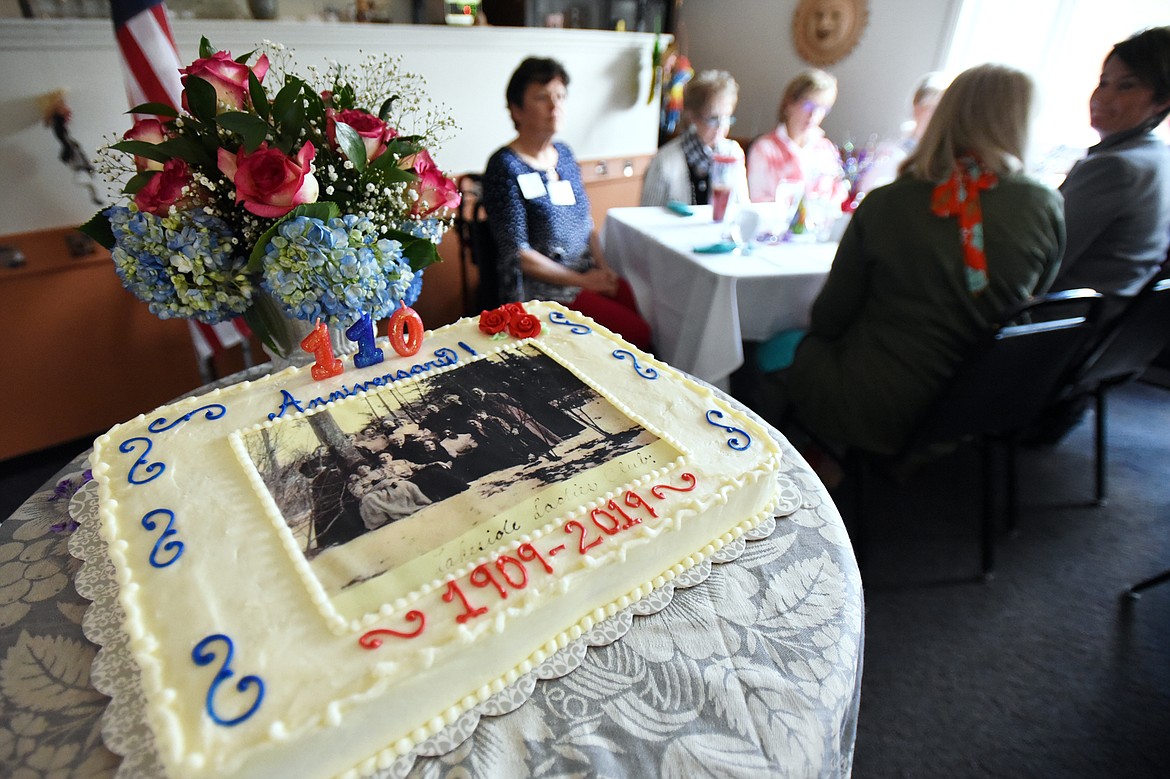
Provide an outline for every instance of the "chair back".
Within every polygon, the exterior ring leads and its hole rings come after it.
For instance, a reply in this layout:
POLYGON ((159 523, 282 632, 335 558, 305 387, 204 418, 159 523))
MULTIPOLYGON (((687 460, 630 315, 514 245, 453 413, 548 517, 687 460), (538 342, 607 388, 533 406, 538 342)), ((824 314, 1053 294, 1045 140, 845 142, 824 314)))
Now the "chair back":
POLYGON ((1035 419, 1053 398, 1068 375, 1071 363, 1091 334, 1102 296, 1091 290, 1072 290, 1038 297, 1024 303, 1005 318, 1005 323, 989 331, 972 350, 940 394, 904 449, 905 454, 933 444, 987 435, 1004 436, 1019 432, 1035 419), (1060 318, 1044 320, 1044 311, 1054 308, 1062 312, 1060 318))
POLYGON ((501 303, 498 252, 487 218, 486 210, 482 201, 482 175, 471 173, 458 177, 457 184, 462 195, 462 201, 456 213, 455 225, 460 244, 460 255, 464 263, 469 262, 477 267, 478 281, 475 292, 471 298, 473 307, 467 314, 497 308, 501 303))
POLYGON ((1107 330, 1077 370, 1072 382, 1072 394, 1096 390, 1099 386, 1120 384, 1139 377, 1170 341, 1170 279, 1159 275, 1146 285, 1108 326, 1107 330))

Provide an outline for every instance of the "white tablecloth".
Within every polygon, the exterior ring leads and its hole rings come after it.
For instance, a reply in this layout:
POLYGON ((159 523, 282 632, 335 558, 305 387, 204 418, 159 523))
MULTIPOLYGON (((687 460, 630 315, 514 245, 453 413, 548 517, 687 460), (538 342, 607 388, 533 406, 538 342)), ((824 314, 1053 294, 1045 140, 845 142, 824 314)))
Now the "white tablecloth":
MULTIPOLYGON (((789 241, 773 245, 755 242, 749 254, 698 254, 692 249, 717 243, 726 227, 712 222, 710 207, 694 207, 695 215, 683 218, 661 207, 609 209, 602 233, 603 248, 612 266, 630 282, 641 310, 651 326, 656 355, 669 364, 725 389, 727 377, 744 363, 743 341, 763 341, 781 330, 807 326, 809 310, 824 281, 836 251, 836 242, 789 241)), ((760 228, 768 227, 766 218, 760 228)))

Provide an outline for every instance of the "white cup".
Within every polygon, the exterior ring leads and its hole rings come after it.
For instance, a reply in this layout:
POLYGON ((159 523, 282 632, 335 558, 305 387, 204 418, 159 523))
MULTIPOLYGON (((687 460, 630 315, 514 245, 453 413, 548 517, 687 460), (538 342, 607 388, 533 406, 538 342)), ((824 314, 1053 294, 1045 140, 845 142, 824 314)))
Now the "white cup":
POLYGON ((739 210, 735 220, 740 229, 740 234, 744 243, 750 245, 754 243, 759 232, 760 220, 760 214, 754 209, 743 208, 739 210))

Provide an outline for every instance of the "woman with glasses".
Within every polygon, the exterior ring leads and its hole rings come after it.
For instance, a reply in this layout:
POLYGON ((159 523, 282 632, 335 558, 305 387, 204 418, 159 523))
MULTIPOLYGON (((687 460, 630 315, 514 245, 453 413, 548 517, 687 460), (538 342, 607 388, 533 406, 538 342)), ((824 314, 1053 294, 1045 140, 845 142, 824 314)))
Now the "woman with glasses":
POLYGON ((787 182, 803 182, 806 195, 842 202, 847 192, 839 151, 819 126, 831 109, 837 96, 837 80, 832 74, 816 69, 807 69, 798 74, 785 88, 779 108, 779 123, 774 131, 757 139, 750 147, 747 159, 747 178, 751 200, 755 202, 774 202, 781 184, 787 182))
POLYGON ((687 128, 678 136, 661 147, 650 164, 643 183, 641 206, 665 206, 672 201, 692 205, 710 204, 710 168, 714 155, 734 157, 740 162, 731 195, 733 201, 748 202, 747 183, 743 165, 744 153, 739 144, 726 136, 735 121, 734 113, 738 97, 738 84, 728 72, 716 70, 706 70, 687 83, 684 94, 684 119, 687 128))

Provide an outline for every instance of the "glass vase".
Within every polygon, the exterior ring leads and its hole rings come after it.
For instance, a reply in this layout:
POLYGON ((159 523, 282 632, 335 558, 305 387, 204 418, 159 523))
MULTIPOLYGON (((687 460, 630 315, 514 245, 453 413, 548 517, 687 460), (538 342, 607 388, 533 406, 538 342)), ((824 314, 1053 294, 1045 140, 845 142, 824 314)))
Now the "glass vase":
MULTIPOLYGON (((314 361, 314 355, 301 349, 301 342, 313 329, 316 323, 289 317, 283 309, 268 293, 261 290, 254 296, 252 305, 244 316, 251 329, 260 337, 263 349, 270 359, 274 372, 292 366, 308 365, 314 361)), ((341 357, 358 351, 358 344, 348 339, 341 326, 332 325, 328 327, 334 356, 341 357)))

